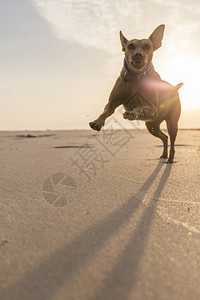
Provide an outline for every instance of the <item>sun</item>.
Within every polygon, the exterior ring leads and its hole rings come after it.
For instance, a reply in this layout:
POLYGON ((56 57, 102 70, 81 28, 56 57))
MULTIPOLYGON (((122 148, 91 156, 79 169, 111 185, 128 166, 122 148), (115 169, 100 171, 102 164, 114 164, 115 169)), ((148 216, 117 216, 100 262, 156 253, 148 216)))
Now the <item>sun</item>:
POLYGON ((180 99, 181 99, 182 109, 191 110, 200 109, 200 105, 199 92, 197 90, 199 86, 199 77, 200 63, 196 57, 191 57, 191 54, 184 53, 175 57, 170 57, 167 62, 162 63, 159 72, 162 79, 167 81, 172 84, 175 85, 183 81, 184 85, 179 91, 180 99))

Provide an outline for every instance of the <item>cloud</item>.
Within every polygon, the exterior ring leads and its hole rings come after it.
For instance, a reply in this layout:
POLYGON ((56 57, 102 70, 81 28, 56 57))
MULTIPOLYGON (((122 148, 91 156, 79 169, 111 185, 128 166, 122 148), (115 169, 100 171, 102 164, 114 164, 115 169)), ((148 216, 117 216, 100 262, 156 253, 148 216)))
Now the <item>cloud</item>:
POLYGON ((72 1, 66 0, 33 0, 34 4, 41 16, 45 18, 51 26, 54 31, 59 38, 78 42, 84 46, 90 46, 106 50, 110 52, 115 52, 116 48, 116 37, 119 41, 119 30, 124 27, 124 24, 128 21, 130 26, 130 18, 133 25, 133 15, 137 21, 141 15, 139 1, 119 0, 114 1, 98 0, 89 1, 91 0, 76 0, 72 1))
POLYGON ((167 35, 166 43, 169 45, 168 52, 173 53, 177 51, 181 48, 183 50, 190 46, 192 35, 196 37, 200 27, 199 14, 197 13, 198 1, 194 0, 190 2, 179 0, 148 0, 144 1, 140 0, 86 0, 32 0, 32 2, 41 16, 45 18, 58 38, 70 41, 74 41, 84 46, 94 47, 105 50, 110 53, 119 53, 120 48, 119 35, 121 29, 127 38, 142 37, 147 37, 155 27, 162 23, 166 23, 167 35))

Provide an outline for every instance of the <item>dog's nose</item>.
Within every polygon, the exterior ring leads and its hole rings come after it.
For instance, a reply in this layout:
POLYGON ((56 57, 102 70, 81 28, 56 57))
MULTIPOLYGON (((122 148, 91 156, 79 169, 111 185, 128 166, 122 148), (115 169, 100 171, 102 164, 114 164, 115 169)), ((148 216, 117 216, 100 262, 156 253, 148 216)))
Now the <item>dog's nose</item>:
POLYGON ((142 58, 143 57, 143 53, 138 51, 138 53, 137 51, 134 55, 135 58, 142 58))

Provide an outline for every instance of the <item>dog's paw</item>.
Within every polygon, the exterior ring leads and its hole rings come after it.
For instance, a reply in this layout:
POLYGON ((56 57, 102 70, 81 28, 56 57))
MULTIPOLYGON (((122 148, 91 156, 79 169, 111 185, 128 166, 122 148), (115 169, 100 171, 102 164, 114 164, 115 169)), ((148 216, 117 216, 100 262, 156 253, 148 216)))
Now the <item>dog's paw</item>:
POLYGON ((133 112, 127 111, 123 113, 123 118, 126 119, 131 120, 135 120, 136 118, 136 116, 133 112))
POLYGON ((160 156, 160 159, 167 159, 168 157, 168 155, 166 154, 162 154, 164 155, 160 156))
POLYGON ((173 159, 168 159, 166 163, 169 164, 173 164, 173 159))
POLYGON ((100 131, 104 124, 103 122, 93 121, 94 122, 90 122, 89 125, 93 130, 95 130, 100 131))

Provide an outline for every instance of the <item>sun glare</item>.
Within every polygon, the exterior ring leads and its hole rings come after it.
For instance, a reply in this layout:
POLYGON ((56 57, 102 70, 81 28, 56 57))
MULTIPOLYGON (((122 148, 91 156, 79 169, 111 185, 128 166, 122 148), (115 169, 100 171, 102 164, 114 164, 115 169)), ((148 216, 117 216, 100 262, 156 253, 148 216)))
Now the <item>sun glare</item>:
POLYGON ((197 58, 193 57, 190 55, 185 54, 169 59, 169 62, 162 64, 161 71, 160 73, 163 80, 165 80, 174 85, 175 85, 183 81, 184 85, 179 91, 182 107, 184 109, 200 109, 199 93, 197 90, 199 83, 199 77, 198 73, 200 68, 200 64, 197 58))

